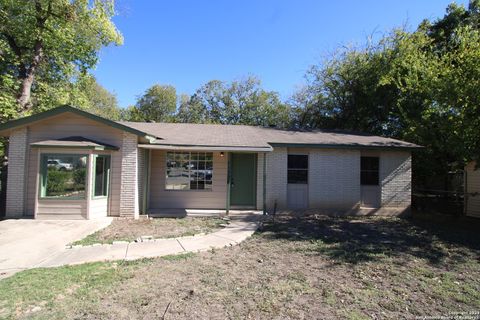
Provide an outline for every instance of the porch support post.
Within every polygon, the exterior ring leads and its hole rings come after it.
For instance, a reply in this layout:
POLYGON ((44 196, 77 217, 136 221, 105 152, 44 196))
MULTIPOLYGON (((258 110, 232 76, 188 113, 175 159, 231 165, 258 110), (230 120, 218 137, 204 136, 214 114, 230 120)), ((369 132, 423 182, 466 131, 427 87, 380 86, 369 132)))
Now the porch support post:
POLYGON ((266 207, 266 155, 267 155, 264 151, 263 158, 263 177, 262 181, 263 187, 263 193, 262 197, 263 203, 263 213, 265 216, 267 212, 266 207))
POLYGON ((147 203, 149 188, 150 165, 150 149, 145 149, 143 150, 144 156, 144 167, 142 180, 143 182, 142 207, 142 214, 147 214, 147 203))
POLYGON ((228 163, 227 168, 227 189, 226 208, 226 214, 229 215, 230 207, 230 202, 231 184, 231 153, 229 152, 225 155, 228 157, 227 160, 228 163))

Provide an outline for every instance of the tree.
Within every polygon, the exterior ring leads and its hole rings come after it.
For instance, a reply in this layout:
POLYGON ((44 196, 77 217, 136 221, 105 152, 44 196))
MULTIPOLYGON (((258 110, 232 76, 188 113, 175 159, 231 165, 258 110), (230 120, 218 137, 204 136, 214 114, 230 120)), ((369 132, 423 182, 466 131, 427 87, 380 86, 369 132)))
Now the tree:
POLYGON ((80 73, 84 73, 97 63, 100 48, 111 43, 122 44, 122 37, 115 27, 111 20, 114 13, 114 0, 34 0, 30 1, 8 0, 1 0, 0 13, 0 77, 1 91, 0 102, 4 110, 3 119, 16 116, 16 112, 30 112, 37 102, 33 98, 45 93, 48 97, 50 84, 72 82, 72 77, 80 73))
POLYGON ((176 94, 176 90, 173 86, 167 85, 159 85, 157 84, 147 89, 145 93, 138 98, 136 105, 128 110, 127 115, 131 121, 144 121, 167 122, 172 122, 174 119, 174 115, 176 111, 177 98, 176 94))
POLYGON ((282 102, 276 92, 263 90, 259 78, 250 76, 243 79, 237 80, 227 83, 217 80, 210 81, 197 90, 189 99, 184 98, 181 102, 177 116, 179 121, 186 122, 209 123, 259 125, 263 126, 274 125, 281 127, 288 127, 290 123, 290 109, 288 105, 282 102))
POLYGON ((76 91, 75 89, 76 94, 72 97, 70 99, 73 105, 90 112, 112 120, 120 120, 121 113, 116 96, 99 84, 93 76, 86 76, 75 83, 76 91))
POLYGON ((455 5, 450 5, 445 16, 433 22, 425 21, 413 32, 394 30, 376 43, 357 48, 344 50, 321 65, 312 67, 307 76, 307 86, 292 99, 295 104, 296 126, 357 130, 404 139, 425 146, 425 151, 417 152, 414 161, 414 169, 417 186, 420 181, 436 175, 445 175, 456 166, 461 168, 466 161, 478 159, 480 155, 480 79, 480 35, 479 24, 480 0, 470 1, 468 9, 455 5))

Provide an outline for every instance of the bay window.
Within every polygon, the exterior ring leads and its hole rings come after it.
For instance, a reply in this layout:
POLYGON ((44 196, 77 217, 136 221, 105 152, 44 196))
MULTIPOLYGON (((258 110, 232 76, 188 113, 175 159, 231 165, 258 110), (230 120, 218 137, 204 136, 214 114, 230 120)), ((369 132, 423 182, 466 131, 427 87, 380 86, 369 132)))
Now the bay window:
POLYGON ((87 155, 63 154, 42 154, 41 161, 41 171, 40 194, 40 198, 57 199, 84 199, 85 197, 87 170, 87 155))

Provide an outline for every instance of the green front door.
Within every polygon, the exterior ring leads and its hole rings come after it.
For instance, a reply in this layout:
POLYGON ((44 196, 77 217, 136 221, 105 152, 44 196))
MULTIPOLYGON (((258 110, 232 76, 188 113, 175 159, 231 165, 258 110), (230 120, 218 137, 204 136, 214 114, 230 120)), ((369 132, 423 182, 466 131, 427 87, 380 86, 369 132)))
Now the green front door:
POLYGON ((231 206, 248 207, 254 207, 256 198, 256 154, 240 153, 231 153, 231 180, 230 202, 231 206))

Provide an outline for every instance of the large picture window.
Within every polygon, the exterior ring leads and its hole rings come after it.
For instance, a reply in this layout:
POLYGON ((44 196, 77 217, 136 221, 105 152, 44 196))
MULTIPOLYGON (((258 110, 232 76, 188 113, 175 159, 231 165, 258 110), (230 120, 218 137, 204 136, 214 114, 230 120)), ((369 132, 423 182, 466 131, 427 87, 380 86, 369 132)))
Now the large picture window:
POLYGON ((96 155, 94 159, 94 180, 93 197, 104 197, 108 196, 109 186, 110 164, 110 156, 106 155, 96 155))
POLYGON ((361 157, 361 185, 378 185, 379 183, 379 157, 361 157))
POLYGON ((290 154, 292 155, 288 155, 288 184, 308 184, 308 155, 294 155, 290 154))
POLYGON ((165 188, 168 190, 212 190, 213 165, 213 153, 197 152, 167 152, 166 169, 166 179, 165 188))
POLYGON ((87 168, 87 155, 53 154, 43 154, 41 160, 41 183, 40 198, 73 199, 84 199, 85 195, 87 168))

